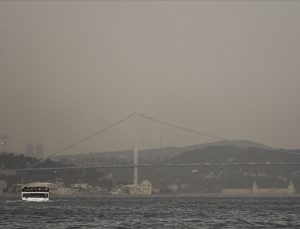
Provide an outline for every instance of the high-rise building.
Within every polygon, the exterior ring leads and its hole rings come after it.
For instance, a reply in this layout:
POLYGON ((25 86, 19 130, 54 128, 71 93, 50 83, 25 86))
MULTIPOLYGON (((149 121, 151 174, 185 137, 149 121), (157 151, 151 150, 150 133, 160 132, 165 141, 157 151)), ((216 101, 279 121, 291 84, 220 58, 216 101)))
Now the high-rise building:
POLYGON ((34 145, 32 143, 28 143, 26 147, 25 154, 27 156, 32 157, 36 156, 34 154, 34 145))
POLYGON ((44 157, 44 149, 42 144, 40 143, 39 143, 35 145, 35 157, 41 159, 45 158, 44 157))
POLYGON ((42 144, 40 143, 39 143, 35 145, 33 143, 29 143, 28 145, 27 143, 25 154, 26 156, 33 157, 40 159, 43 159, 44 157, 44 148, 42 144))

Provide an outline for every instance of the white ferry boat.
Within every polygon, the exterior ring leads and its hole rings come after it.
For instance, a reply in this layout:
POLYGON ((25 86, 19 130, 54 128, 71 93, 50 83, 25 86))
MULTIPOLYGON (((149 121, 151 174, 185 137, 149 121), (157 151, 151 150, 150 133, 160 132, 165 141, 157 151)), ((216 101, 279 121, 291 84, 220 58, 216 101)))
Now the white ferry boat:
POLYGON ((41 202, 44 202, 49 201, 49 188, 47 187, 28 187, 24 186, 26 187, 22 187, 21 197, 23 201, 41 202))

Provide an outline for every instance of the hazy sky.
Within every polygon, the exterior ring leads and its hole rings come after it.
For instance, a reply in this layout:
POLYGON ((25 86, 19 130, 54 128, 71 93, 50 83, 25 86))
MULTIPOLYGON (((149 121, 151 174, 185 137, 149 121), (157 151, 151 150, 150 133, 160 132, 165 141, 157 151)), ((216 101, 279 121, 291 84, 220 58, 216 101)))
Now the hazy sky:
MULTIPOLYGON (((27 143, 41 142, 49 154, 136 111, 183 126, 229 139, 248 139, 276 147, 300 148, 300 1, 294 1, 103 1, 0 1, 0 134, 6 134, 9 138, 9 149, 20 152, 24 151, 27 143)), ((82 150, 103 150, 105 144, 117 145, 122 137, 113 134, 103 143, 99 144, 95 141, 82 150)))

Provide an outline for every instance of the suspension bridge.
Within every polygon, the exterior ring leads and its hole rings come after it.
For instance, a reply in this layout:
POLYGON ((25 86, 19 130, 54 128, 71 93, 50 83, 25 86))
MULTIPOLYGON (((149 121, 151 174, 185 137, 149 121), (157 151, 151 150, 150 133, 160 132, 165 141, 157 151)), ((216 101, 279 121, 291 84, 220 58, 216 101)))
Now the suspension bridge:
MULTIPOLYGON (((37 168, 38 164, 42 163, 42 161, 38 161, 23 169, 18 169, 19 172, 31 171, 54 170, 59 170, 103 168, 133 168, 133 184, 138 185, 138 168, 157 167, 222 167, 254 166, 299 166, 300 163, 272 163, 268 162, 262 163, 255 163, 253 162, 245 163, 174 163, 170 164, 166 163, 139 163, 139 150, 142 150, 154 148, 160 152, 165 147, 178 147, 189 146, 203 143, 203 138, 207 141, 204 143, 211 143, 222 140, 227 140, 227 139, 181 126, 154 118, 143 114, 133 113, 124 118, 112 123, 101 129, 67 146, 49 155, 50 158, 63 154, 75 147, 120 125, 131 120, 132 124, 133 159, 132 163, 122 164, 101 165, 89 166, 72 166, 64 167, 42 168, 37 168), (147 137, 149 143, 147 148, 145 141, 145 135, 147 135, 144 131, 145 123, 148 122, 148 126, 150 129, 150 133, 147 137)), ((283 150, 277 150, 281 151, 290 152, 283 150)))

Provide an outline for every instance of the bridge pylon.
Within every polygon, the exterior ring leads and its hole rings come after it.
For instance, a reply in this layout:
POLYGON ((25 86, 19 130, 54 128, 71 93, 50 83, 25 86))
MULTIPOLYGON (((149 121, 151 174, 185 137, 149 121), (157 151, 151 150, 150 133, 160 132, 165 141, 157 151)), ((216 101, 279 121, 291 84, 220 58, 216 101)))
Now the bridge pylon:
POLYGON ((133 162, 134 166, 133 183, 135 186, 138 185, 138 141, 137 124, 137 113, 134 113, 133 118, 133 134, 134 154, 134 160, 133 162))

